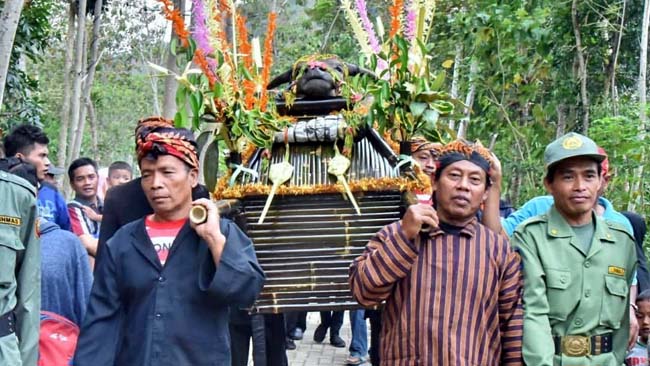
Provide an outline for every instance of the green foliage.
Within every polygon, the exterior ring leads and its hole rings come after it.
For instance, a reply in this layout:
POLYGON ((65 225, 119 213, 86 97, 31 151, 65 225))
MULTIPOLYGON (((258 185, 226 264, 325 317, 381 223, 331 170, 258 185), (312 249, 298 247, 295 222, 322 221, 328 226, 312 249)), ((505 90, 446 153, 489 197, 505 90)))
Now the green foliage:
MULTIPOLYGON (((440 114, 434 103, 437 97, 451 91, 452 83, 456 82, 458 99, 463 100, 473 90, 473 102, 468 107, 469 116, 468 139, 481 139, 485 145, 497 133, 495 149, 504 166, 504 192, 518 205, 543 192, 543 150, 563 125, 565 132, 581 129, 583 109, 580 93, 580 80, 576 70, 576 49, 570 2, 513 0, 497 2, 490 0, 437 2, 437 11, 429 44, 423 45, 432 71, 447 67, 446 73, 436 73, 428 80, 414 80, 396 87, 393 95, 380 86, 372 91, 378 103, 392 103, 392 113, 370 116, 377 119, 392 117, 396 103, 402 103, 398 121, 407 121, 405 128, 411 131, 417 123, 433 123, 440 114)), ((590 136, 609 152, 614 175, 606 194, 618 209, 625 209, 629 203, 636 203, 635 211, 650 215, 647 168, 640 177, 638 167, 648 163, 647 139, 638 132, 638 107, 635 96, 638 68, 640 28, 643 3, 626 1, 626 11, 623 15, 623 1, 592 0, 578 3, 578 20, 588 72, 587 84, 591 119, 590 136), (616 68, 613 59, 622 19, 623 28, 616 68), (612 96, 611 71, 615 70, 617 99, 612 96)), ((159 10, 124 0, 111 0, 104 44, 107 51, 99 66, 93 97, 100 122, 100 156, 104 163, 116 158, 127 159, 132 151, 131 131, 138 119, 153 113, 152 102, 155 96, 145 59, 162 66, 165 47, 163 26, 158 26, 159 10)), ((282 1, 274 45, 274 75, 284 72, 306 54, 331 53, 353 63, 362 63, 362 56, 337 0, 282 1)), ((15 74, 9 81, 11 88, 30 91, 13 99, 34 101, 24 107, 16 103, 5 110, 15 112, 16 120, 30 120, 30 115, 19 115, 18 110, 40 116, 51 138, 57 138, 62 79, 62 45, 56 38, 47 52, 33 47, 36 56, 27 75, 15 74), (25 81, 29 77, 38 80, 38 84, 25 81)), ((240 6, 248 21, 251 36, 264 38, 271 1, 247 0, 240 6)), ((200 115, 205 94, 191 92, 179 97, 179 101, 188 103, 193 116, 200 115)), ((386 24, 389 0, 366 1, 371 21, 380 15, 386 24)), ((178 122, 184 125, 197 125, 189 113, 178 122)), ((265 116, 250 116, 241 120, 245 129, 254 120, 265 116)), ((62 23, 61 5, 57 5, 58 19, 53 26, 62 23)), ((351 81, 350 92, 354 93, 360 80, 351 81)), ((407 53, 401 50, 402 65, 408 64, 407 53)), ((31 7, 54 2, 33 0, 31 7)), ((0 116, 0 123, 8 124, 9 116, 0 116)), ((83 151, 89 151, 89 141, 84 141, 83 151)), ((461 117, 452 115, 456 128, 461 117)), ((465 109, 457 104, 455 111, 460 114, 465 109)), ((162 94, 162 80, 159 80, 158 94, 162 94)), ((30 52, 20 45, 21 54, 30 52)), ((405 78, 408 70, 398 70, 405 78)), ((47 29, 37 22, 37 29, 47 29)))
MULTIPOLYGON (((461 103, 442 90, 445 78, 445 70, 436 72, 430 68, 426 56, 418 57, 414 54, 427 55, 431 52, 426 45, 419 43, 415 46, 417 50, 410 51, 410 43, 397 34, 389 43, 389 53, 378 55, 382 60, 391 60, 386 69, 382 71, 377 80, 370 81, 366 88, 367 92, 372 96, 373 103, 368 114, 368 125, 378 124, 381 134, 387 129, 396 141, 407 141, 417 134, 423 135, 434 141, 443 141, 441 133, 445 129, 441 117, 448 117, 454 112, 454 104, 462 107, 461 103)), ((373 63, 377 62, 376 57, 373 63)))
MULTIPOLYGON (((46 55, 46 50, 52 37, 56 37, 50 19, 52 13, 58 5, 52 0, 33 0, 23 10, 19 22, 10 59, 2 111, 0 115, 0 129, 8 129, 17 124, 26 123, 41 124, 42 111, 38 76, 27 69, 27 62, 43 62, 46 55)), ((4 5, 4 1, 0 0, 0 10, 4 5)))

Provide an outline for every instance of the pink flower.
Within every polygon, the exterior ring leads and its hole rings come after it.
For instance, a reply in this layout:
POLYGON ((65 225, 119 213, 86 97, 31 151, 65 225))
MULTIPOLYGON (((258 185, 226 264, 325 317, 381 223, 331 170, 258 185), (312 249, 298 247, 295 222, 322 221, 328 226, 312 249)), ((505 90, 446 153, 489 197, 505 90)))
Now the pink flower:
POLYGON ((407 6, 408 10, 406 18, 405 30, 404 31, 406 40, 412 41, 415 37, 416 31, 416 20, 417 16, 411 5, 411 0, 407 6))
POLYGON ((309 61, 307 63, 308 68, 311 69, 319 68, 324 70, 328 69, 328 68, 327 64, 321 61, 313 60, 309 61))
POLYGON ((208 36, 209 32, 206 25, 206 21, 205 8, 202 0, 193 0, 193 10, 195 23, 193 27, 192 34, 193 38, 196 42, 199 49, 203 51, 206 56, 209 66, 214 70, 216 69, 217 61, 207 56, 213 54, 214 50, 210 44, 208 36))
POLYGON ((373 24, 369 19, 366 5, 365 0, 356 0, 355 3, 364 29, 368 35, 368 38, 371 48, 375 54, 379 53, 381 49, 377 38, 375 33, 373 24))

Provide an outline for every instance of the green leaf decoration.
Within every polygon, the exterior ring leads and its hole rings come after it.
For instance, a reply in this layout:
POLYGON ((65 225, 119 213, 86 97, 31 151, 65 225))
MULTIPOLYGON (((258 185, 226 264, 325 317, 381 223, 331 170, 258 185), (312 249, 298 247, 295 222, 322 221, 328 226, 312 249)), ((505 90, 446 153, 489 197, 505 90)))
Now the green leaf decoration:
POLYGON ((446 76, 446 73, 443 71, 439 71, 441 72, 438 72, 432 84, 431 83, 431 88, 434 92, 442 88, 444 84, 446 76))
POLYGON ((423 120, 428 128, 435 128, 438 121, 440 115, 436 110, 428 109, 423 113, 423 120))
POLYGON ((427 104, 422 102, 412 102, 410 105, 410 110, 413 116, 415 117, 419 117, 424 113, 427 108, 427 104))
POLYGON ((218 142, 214 139, 212 139, 204 152, 204 157, 203 174, 206 187, 209 192, 213 192, 216 186, 218 177, 219 163, 219 149, 218 142))

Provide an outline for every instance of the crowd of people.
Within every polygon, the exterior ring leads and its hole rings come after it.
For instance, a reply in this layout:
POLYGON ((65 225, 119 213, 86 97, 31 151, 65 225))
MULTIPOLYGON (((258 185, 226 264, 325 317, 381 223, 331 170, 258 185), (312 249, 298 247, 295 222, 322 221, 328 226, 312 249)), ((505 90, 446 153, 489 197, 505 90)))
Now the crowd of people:
MULTIPOLYGON (((633 212, 618 213, 604 196, 611 174, 606 152, 586 136, 571 132, 548 144, 543 158, 546 174, 540 178, 548 194, 531 200, 515 211, 501 200, 501 161, 481 144, 457 140, 444 145, 416 138, 411 141, 412 157, 431 181, 432 192, 414 192, 419 202, 406 208, 403 218, 382 228, 350 266, 349 289, 361 308, 347 311, 352 333, 346 364, 401 365, 648 365, 648 337, 650 333, 650 279, 642 246, 646 230, 644 219, 633 212)), ((77 347, 63 355, 72 365, 247 365, 250 352, 256 365, 287 365, 287 352, 296 349, 306 330, 306 312, 262 315, 247 313, 264 285, 265 275, 256 258, 253 242, 235 222, 220 216, 205 187, 199 184, 199 160, 192 132, 173 127, 170 120, 154 116, 138 122, 135 133, 135 155, 141 176, 134 179, 131 165, 119 161, 109 165, 104 191, 97 163, 88 157, 77 158, 65 169, 54 167, 48 157, 49 138, 39 127, 19 125, 2 139, 5 157, 0 166, 0 359, 0 365, 47 365, 42 325, 44 314, 54 314, 72 324, 77 347), (66 173, 75 197, 65 202, 57 178, 66 173), (190 209, 198 204, 208 212, 204 222, 188 221, 190 209)), ((322 311, 312 340, 340 348, 348 346, 340 334, 344 311, 322 311)))

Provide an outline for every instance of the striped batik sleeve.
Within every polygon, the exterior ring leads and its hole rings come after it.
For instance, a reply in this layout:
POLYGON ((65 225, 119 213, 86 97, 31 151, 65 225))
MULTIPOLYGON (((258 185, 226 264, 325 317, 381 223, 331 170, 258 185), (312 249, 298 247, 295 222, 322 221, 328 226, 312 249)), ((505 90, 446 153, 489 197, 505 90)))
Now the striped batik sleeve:
POLYGON ((368 243, 362 256, 356 258, 350 268, 350 275, 349 280, 353 296, 361 305, 370 306, 378 304, 389 296, 395 283, 406 276, 409 272, 418 255, 416 242, 408 239, 401 228, 401 221, 383 227, 368 243))
MULTIPOLYGON (((521 272, 521 260, 518 254, 511 249, 506 240, 505 245, 507 249, 504 255, 505 259, 502 264, 498 303, 499 307, 499 317, 501 337, 501 365, 507 365, 518 366, 523 365, 522 349, 523 335, 523 319, 522 290, 523 280, 521 272)), ((502 236, 499 241, 503 240, 502 236)))
POLYGON ((92 235, 92 234, 85 220, 83 211, 81 207, 77 205, 69 204, 68 207, 68 211, 70 219, 70 224, 72 232, 78 236, 85 235, 85 234, 92 235))

